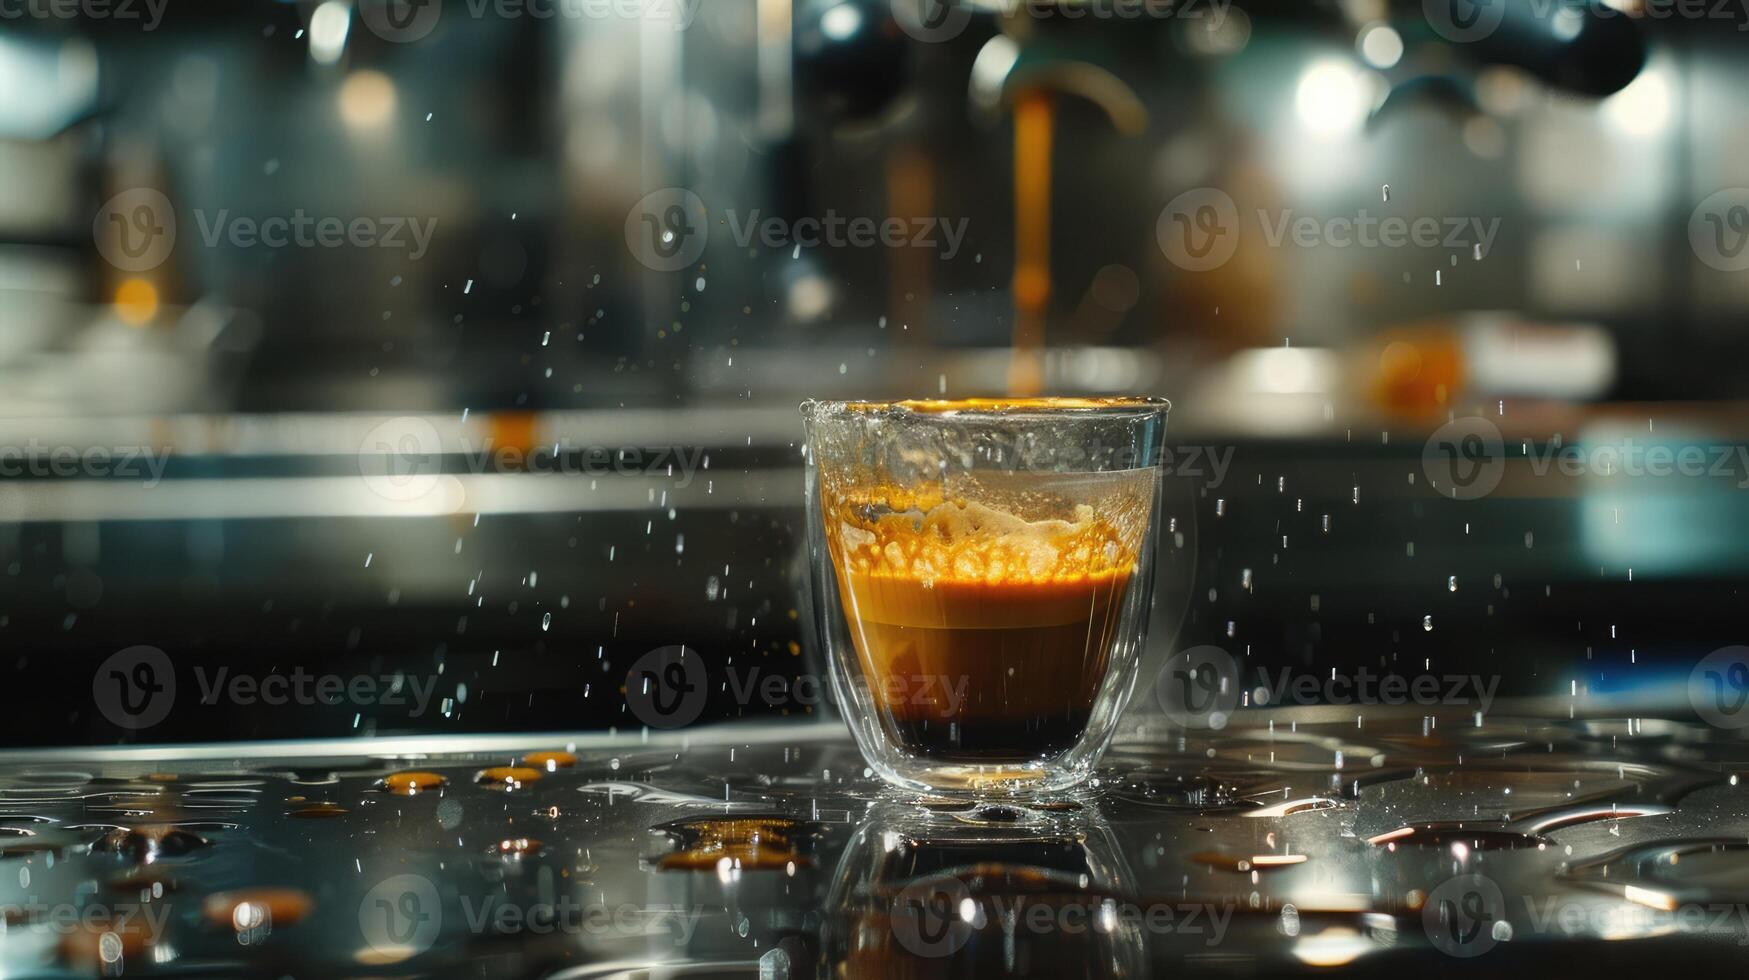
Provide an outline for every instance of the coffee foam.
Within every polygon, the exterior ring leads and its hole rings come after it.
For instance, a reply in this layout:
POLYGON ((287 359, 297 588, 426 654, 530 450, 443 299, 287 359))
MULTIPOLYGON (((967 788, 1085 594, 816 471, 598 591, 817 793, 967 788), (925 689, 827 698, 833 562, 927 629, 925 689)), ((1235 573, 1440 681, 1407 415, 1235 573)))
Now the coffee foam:
POLYGON ((854 507, 841 507, 837 516, 838 539, 843 551, 839 560, 855 573, 917 579, 927 587, 938 581, 998 583, 1040 583, 1070 581, 1128 570, 1135 564, 1137 544, 1126 546, 1119 528, 1086 504, 1075 505, 1070 518, 1029 521, 1009 511, 973 501, 956 500, 872 517, 854 507))

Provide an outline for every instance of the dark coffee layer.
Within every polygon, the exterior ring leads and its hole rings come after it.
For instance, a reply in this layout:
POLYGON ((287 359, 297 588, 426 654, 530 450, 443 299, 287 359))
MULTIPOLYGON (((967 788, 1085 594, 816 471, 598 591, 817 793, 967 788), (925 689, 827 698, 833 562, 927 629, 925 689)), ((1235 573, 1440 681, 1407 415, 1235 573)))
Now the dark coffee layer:
POLYGON ((1072 748, 1085 731, 1090 717, 1089 711, 1076 711, 1059 715, 1007 718, 980 718, 964 723, 948 722, 938 718, 919 720, 888 718, 886 722, 895 742, 907 752, 947 763, 969 765, 1025 762, 1055 755, 1072 748))

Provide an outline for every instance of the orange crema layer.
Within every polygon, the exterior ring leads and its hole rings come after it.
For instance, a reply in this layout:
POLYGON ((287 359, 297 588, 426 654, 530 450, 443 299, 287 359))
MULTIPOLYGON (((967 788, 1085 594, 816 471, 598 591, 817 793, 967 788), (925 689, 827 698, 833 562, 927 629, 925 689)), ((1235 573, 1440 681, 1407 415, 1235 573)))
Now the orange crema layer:
POLYGON ((1083 620, 1122 593, 1136 565, 1137 544, 1125 541, 1118 527, 1086 505, 1076 506, 1070 519, 1031 521, 977 503, 903 491, 888 491, 826 506, 829 543, 851 617, 898 625, 957 628, 1018 628, 1083 620))
POLYGON ((1126 542, 1118 527, 1085 504, 1075 506, 1071 518, 1030 521, 975 502, 896 492, 826 503, 825 519, 836 566, 842 571, 920 581, 933 588, 952 583, 989 585, 1082 582, 1134 570, 1138 542, 1126 542))
POLYGON ((948 580, 927 584, 917 579, 890 575, 849 573, 841 584, 849 614, 855 621, 909 627, 963 630, 992 630, 1033 629, 1103 619, 1129 583, 1129 570, 1097 573, 1077 578, 1051 581, 990 583, 948 580))

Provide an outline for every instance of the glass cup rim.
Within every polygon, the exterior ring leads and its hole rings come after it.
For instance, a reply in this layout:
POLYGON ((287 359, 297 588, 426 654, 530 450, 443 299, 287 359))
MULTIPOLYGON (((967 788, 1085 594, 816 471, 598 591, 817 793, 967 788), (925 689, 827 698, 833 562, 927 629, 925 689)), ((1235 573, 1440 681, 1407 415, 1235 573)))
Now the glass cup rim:
POLYGON ((1171 406, 1169 400, 1160 396, 1130 395, 1126 396, 1060 396, 875 400, 806 400, 799 405, 799 412, 810 421, 861 415, 983 421, 1024 419, 1041 417, 1054 418, 1142 417, 1168 414, 1171 406))

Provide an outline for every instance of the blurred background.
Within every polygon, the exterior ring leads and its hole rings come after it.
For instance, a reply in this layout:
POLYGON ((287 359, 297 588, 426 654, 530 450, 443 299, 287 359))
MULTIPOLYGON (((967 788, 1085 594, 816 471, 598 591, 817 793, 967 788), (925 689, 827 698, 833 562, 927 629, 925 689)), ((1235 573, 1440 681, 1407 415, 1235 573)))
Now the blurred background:
MULTIPOLYGON (((0 639, 8 745, 642 727, 626 710, 625 670, 644 651, 683 643, 717 665, 792 677, 813 667, 800 538, 802 398, 1147 393, 1172 398, 1170 481, 1152 654, 1213 642, 1262 665, 1488 673, 1561 713, 1595 703, 1683 704, 1688 669, 1711 649, 1747 641, 1738 613, 1748 579, 1749 393, 1749 62, 1742 5, 1616 0, 1102 0, 357 0, 0 0, 0 639), (430 698, 306 707, 202 697, 219 673, 380 678, 430 698), (143 645, 175 663, 175 707, 133 728, 100 709, 115 656, 143 645), (1632 473, 1633 446, 1704 459, 1698 472, 1632 473)), ((802 698, 738 699, 716 672, 706 719, 822 711, 802 698)))

